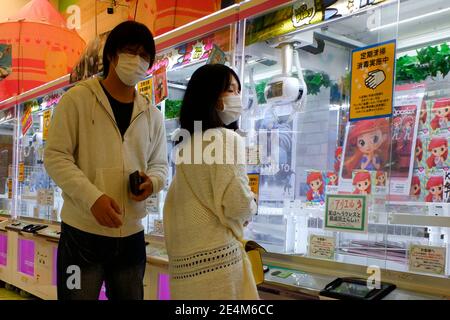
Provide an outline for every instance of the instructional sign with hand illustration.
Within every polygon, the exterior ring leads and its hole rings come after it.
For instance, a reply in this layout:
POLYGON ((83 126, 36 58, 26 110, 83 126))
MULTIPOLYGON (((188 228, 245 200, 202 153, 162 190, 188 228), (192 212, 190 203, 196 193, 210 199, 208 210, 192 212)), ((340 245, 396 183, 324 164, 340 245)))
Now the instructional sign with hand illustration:
POLYGON ((357 120, 391 116, 392 114, 395 62, 396 42, 393 40, 371 46, 353 50, 352 55, 351 88, 350 115, 350 120, 357 120))

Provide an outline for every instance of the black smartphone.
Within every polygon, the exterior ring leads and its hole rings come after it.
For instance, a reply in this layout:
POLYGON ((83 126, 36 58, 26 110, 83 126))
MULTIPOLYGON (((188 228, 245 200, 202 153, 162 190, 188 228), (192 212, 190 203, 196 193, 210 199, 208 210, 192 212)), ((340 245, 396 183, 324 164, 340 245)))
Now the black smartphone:
POLYGON ((139 173, 139 171, 136 171, 129 175, 130 189, 131 193, 137 196, 143 193, 143 190, 139 190, 139 186, 142 184, 143 180, 139 173))

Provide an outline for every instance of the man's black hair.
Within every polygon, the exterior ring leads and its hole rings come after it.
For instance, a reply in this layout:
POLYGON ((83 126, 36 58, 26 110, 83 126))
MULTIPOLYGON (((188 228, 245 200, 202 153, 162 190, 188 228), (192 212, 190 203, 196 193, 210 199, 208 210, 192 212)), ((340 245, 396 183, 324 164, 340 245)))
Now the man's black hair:
POLYGON ((109 71, 110 61, 123 49, 127 47, 142 46, 143 48, 150 57, 150 67, 153 65, 156 51, 153 36, 150 30, 144 24, 133 21, 125 21, 116 26, 109 34, 106 41, 103 51, 103 65, 104 69, 103 73, 105 79, 108 75, 109 71))
POLYGON ((230 68, 221 64, 207 64, 196 70, 192 75, 187 87, 183 100, 180 112, 180 127, 187 130, 192 134, 194 131, 194 121, 201 121, 203 131, 214 128, 224 127, 230 129, 237 129, 237 121, 225 127, 218 114, 217 108, 220 96, 228 89, 231 83, 231 75, 236 79, 240 92, 241 86, 238 75, 230 68))

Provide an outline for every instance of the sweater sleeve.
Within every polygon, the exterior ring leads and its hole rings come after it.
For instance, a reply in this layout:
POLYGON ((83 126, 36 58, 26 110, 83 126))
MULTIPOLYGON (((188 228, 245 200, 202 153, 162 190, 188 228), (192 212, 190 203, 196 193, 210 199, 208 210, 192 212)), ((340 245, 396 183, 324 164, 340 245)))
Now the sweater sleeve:
POLYGON ((249 180, 246 171, 245 165, 234 165, 231 169, 233 173, 233 176, 225 189, 222 202, 225 217, 238 220, 248 220, 252 215, 256 213, 257 209, 254 195, 249 186, 249 180))
POLYGON ((102 193, 85 175, 76 164, 74 155, 78 145, 78 122, 79 120, 77 108, 70 95, 70 93, 66 93, 62 98, 55 109, 51 123, 44 153, 44 165, 46 170, 49 175, 55 182, 71 199, 80 201, 88 212, 92 206, 102 193))
POLYGON ((167 177, 168 165, 167 146, 165 126, 164 125, 162 115, 160 112, 154 112, 155 119, 155 123, 153 123, 157 126, 156 135, 151 139, 155 139, 155 147, 147 163, 147 170, 146 174, 149 176, 151 181, 153 185, 153 193, 157 193, 163 189, 165 185, 167 177))

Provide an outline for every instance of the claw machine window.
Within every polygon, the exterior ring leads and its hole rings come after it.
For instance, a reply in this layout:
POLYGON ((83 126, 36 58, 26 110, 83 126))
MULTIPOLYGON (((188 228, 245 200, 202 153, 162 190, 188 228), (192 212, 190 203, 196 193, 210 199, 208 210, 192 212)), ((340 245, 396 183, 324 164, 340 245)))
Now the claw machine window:
MULTIPOLYGON (((407 263, 407 240, 401 237, 390 237, 400 226, 392 226, 388 219, 386 205, 394 172, 391 169, 391 114, 378 119, 349 121, 350 95, 366 88, 374 89, 382 83, 382 75, 393 74, 395 65, 388 65, 381 55, 389 46, 388 41, 397 39, 397 28, 377 30, 378 26, 391 24, 396 25, 400 1, 338 1, 321 2, 297 1, 279 9, 245 20, 245 39, 243 53, 244 100, 247 104, 241 123, 247 133, 248 153, 256 154, 249 166, 250 172, 258 172, 260 176, 258 215, 254 217, 247 230, 247 236, 257 241, 271 252, 325 259, 360 265, 377 265, 383 268, 404 269, 407 263), (340 194, 356 198, 357 193, 368 205, 364 217, 361 230, 328 228, 329 222, 326 218, 327 196, 340 194), (351 86, 352 72, 358 67, 352 67, 352 58, 360 49, 372 47, 361 66, 362 77, 357 86, 351 86), (380 73, 369 74, 370 66, 379 66, 380 73)), ((411 158, 412 144, 408 139, 409 144, 404 143, 405 161, 411 158)), ((412 142, 417 118, 414 113, 410 120, 410 137, 412 142)), ((401 183, 410 183, 411 171, 407 170, 406 177, 401 183)), ((392 88, 392 81, 386 86, 392 88)))
POLYGON ((172 159, 172 151, 175 143, 171 137, 179 127, 179 114, 184 93, 191 76, 198 68, 208 63, 223 63, 233 67, 234 61, 235 25, 229 25, 221 29, 206 34, 177 46, 165 49, 157 53, 154 65, 149 72, 150 77, 138 86, 141 92, 148 95, 153 103, 164 115, 167 138, 169 162, 169 172, 166 186, 160 194, 149 199, 147 209, 149 213, 145 225, 146 233, 157 235, 163 235, 162 212, 165 195, 175 172, 175 165, 172 159))
POLYGON ((18 133, 18 201, 17 211, 21 217, 35 218, 52 221, 60 221, 59 215, 63 202, 61 190, 51 179, 46 172, 44 166, 43 159, 45 143, 47 137, 53 109, 56 105, 64 92, 64 88, 49 93, 40 97, 27 101, 20 105, 20 129, 18 133))
POLYGON ((14 136, 17 124, 15 112, 17 108, 13 107, 8 109, 0 111, 0 214, 5 215, 10 215, 12 210, 13 188, 13 170, 12 163, 13 165, 14 136))

